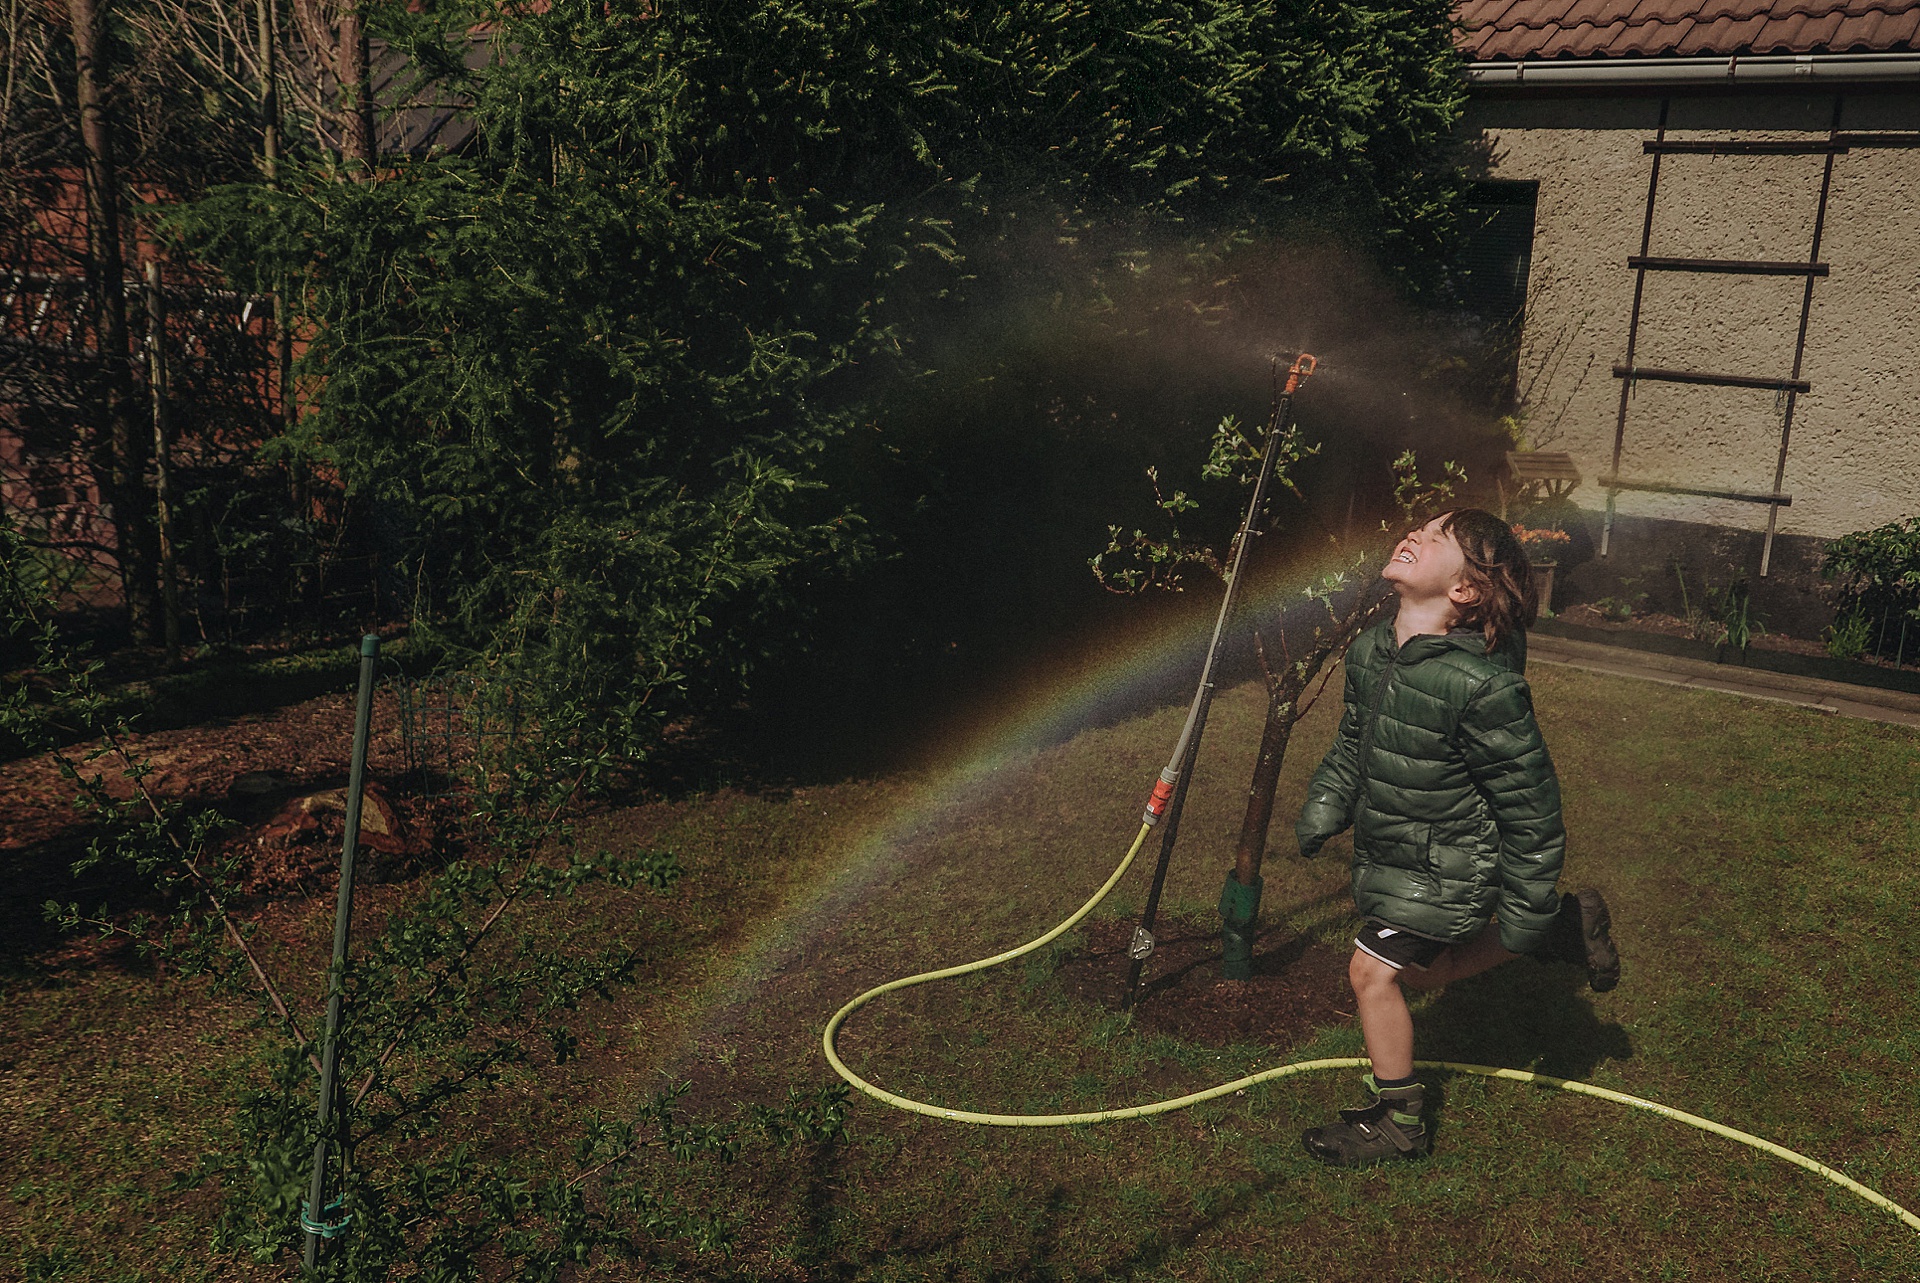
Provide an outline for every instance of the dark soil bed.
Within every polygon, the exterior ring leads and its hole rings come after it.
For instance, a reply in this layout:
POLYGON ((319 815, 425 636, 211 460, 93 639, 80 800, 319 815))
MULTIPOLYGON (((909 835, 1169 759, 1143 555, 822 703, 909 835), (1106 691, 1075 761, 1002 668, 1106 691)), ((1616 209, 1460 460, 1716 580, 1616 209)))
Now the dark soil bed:
MULTIPOLYGON (((102 742, 77 742, 62 751, 77 770, 100 777, 107 794, 124 801, 135 793, 127 762, 145 764, 144 785, 156 802, 179 802, 190 812, 216 810, 225 822, 208 840, 212 858, 237 857, 235 888, 250 897, 240 908, 250 916, 282 902, 288 915, 329 912, 339 866, 353 734, 354 695, 334 694, 239 717, 124 737, 125 760, 102 742)), ((45 920, 42 903, 77 901, 88 911, 104 906, 111 915, 156 908, 142 882, 113 860, 77 876, 71 870, 99 829, 95 820, 75 804, 77 786, 63 778, 58 758, 43 753, 8 762, 0 774, 0 872, 13 892, 0 905, 0 965, 33 956, 45 967, 87 963, 127 951, 126 939, 85 933, 64 937, 45 920)), ((375 702, 360 842, 359 877, 364 885, 408 879, 455 848, 459 804, 452 798, 429 801, 404 792, 409 779, 394 700, 383 692, 375 702)))
MULTIPOLYGON (((1268 928, 1256 940, 1252 978, 1242 983, 1220 979, 1220 939, 1218 923, 1163 922, 1156 936, 1156 949, 1143 971, 1142 991, 1133 1008, 1136 1026, 1215 1048, 1251 1041, 1282 1049, 1302 1041, 1327 1024, 1352 1017, 1351 993, 1346 980, 1348 956, 1280 925, 1268 928)), ((1064 990, 1076 998, 1114 1010, 1121 1008, 1129 965, 1126 949, 1135 928, 1131 921, 1101 920, 1087 925, 1088 947, 1061 966, 1057 978, 1064 990)))
MULTIPOLYGON (((1636 613, 1626 620, 1612 618, 1592 605, 1582 603, 1557 612, 1554 618, 1579 627, 1621 632, 1651 633, 1712 643, 1718 630, 1703 637, 1686 619, 1660 612, 1636 613)), ((1832 657, 1824 642, 1773 632, 1756 632, 1750 644, 1756 649, 1795 654, 1824 660, 1832 657)), ((1891 660, 1872 653, 1863 653, 1852 661, 1888 669, 1897 668, 1891 660)), ((1908 663, 1897 666, 1903 671, 1920 671, 1920 646, 1909 646, 1908 663)))

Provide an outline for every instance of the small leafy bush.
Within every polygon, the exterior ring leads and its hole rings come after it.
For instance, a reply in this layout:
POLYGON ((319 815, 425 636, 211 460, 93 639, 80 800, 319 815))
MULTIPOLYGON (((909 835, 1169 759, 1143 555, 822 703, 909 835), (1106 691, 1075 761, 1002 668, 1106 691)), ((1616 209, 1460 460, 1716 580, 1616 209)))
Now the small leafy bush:
POLYGON ((1761 620, 1752 610, 1750 584, 1741 576, 1720 593, 1709 592, 1709 600, 1718 622, 1721 641, 1742 651, 1748 650, 1754 636, 1764 634, 1766 630, 1761 620))
POLYGON ((1867 615, 1855 608, 1839 616, 1825 631, 1824 638, 1829 654, 1836 659, 1856 660, 1863 654, 1872 638, 1872 625, 1867 615))
MULTIPOLYGON (((48 587, 20 570, 32 548, 0 524, 0 641, 33 655, 31 670, 0 694, 0 732, 54 761, 88 822, 90 842, 72 867, 114 890, 96 909, 50 899, 44 913, 63 931, 118 937, 181 981, 256 1004, 252 1081, 239 1084, 233 1109, 214 1121, 215 1145, 173 1180, 173 1193, 212 1188, 219 1198, 208 1247, 229 1264, 293 1268, 306 1246, 302 1223, 318 1148, 329 1174, 320 1220, 347 1230, 326 1244, 313 1277, 359 1283, 409 1276, 458 1283, 485 1278, 552 1280, 590 1258, 628 1263, 658 1255, 699 1261, 727 1250, 742 1215, 686 1179, 693 1166, 790 1153, 816 1161, 843 1136, 847 1088, 837 1083, 714 1122, 684 1118, 674 1104, 687 1088, 676 1085, 614 1118, 588 1113, 525 1144, 525 1123, 486 1097, 504 1087, 522 1089, 579 1055, 578 1028, 597 1020, 594 1004, 644 980, 646 909, 636 904, 630 931, 615 936, 575 907, 584 897, 638 888, 665 893, 683 872, 670 851, 641 849, 620 855, 574 845, 574 800, 607 765, 574 749, 583 713, 550 702, 538 735, 523 738, 506 769, 465 788, 466 840, 450 847, 435 870, 386 903, 376 925, 359 933, 343 974, 335 1104, 324 1133, 315 1120, 323 1052, 324 960, 263 947, 258 900, 244 886, 244 853, 217 840, 225 823, 217 811, 156 793, 129 720, 114 713, 98 682, 103 666, 58 630, 48 587)), ((79 1277, 70 1255, 44 1252, 28 1262, 28 1277, 79 1277)))
POLYGON ((1594 608, 1606 619, 1613 622, 1626 622, 1632 618, 1637 608, 1645 604, 1647 593, 1628 593, 1623 591, 1621 595, 1612 595, 1599 598, 1592 603, 1594 608))
POLYGON ((1830 630, 1829 647, 1859 645, 1853 656, 1897 645, 1901 622, 1920 621, 1920 517, 1912 517, 1868 530, 1851 533, 1826 544, 1822 573, 1831 586, 1830 594, 1837 610, 1835 626, 1830 630), (1892 621, 1893 628, 1877 626, 1892 621))
MULTIPOLYGON (((1681 601, 1681 615, 1687 625, 1689 638, 1700 641, 1718 642, 1722 639, 1721 626, 1703 606, 1694 604, 1689 594, 1684 568, 1676 557, 1671 564, 1677 580, 1681 601)), ((1712 589, 1710 583, 1703 584, 1709 604, 1712 597, 1712 589)))
POLYGON ((1743 651, 1749 648, 1754 637, 1767 633, 1763 621, 1753 610, 1750 584, 1744 576, 1738 576, 1724 588, 1714 589, 1710 578, 1703 577, 1703 604, 1695 604, 1689 594, 1685 572, 1677 558, 1670 563, 1676 576, 1680 593, 1682 615, 1688 627, 1688 635, 1696 640, 1729 645, 1743 651))

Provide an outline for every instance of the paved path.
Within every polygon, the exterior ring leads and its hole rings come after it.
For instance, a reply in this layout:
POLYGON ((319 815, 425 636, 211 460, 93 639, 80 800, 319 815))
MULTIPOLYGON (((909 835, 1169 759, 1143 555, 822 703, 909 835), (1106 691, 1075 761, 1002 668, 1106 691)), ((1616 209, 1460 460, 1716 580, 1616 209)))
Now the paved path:
POLYGON ((1920 727, 1920 695, 1681 658, 1656 653, 1531 633, 1528 638, 1528 661, 1563 665, 1600 673, 1786 703, 1831 714, 1920 727))

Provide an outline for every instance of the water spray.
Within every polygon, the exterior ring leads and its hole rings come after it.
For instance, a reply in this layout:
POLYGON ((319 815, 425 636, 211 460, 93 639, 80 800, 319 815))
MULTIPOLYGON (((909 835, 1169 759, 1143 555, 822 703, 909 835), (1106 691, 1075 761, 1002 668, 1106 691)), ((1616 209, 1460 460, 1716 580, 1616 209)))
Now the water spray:
MULTIPOLYGON (((1274 469, 1278 443, 1300 384, 1316 371, 1317 358, 1303 353, 1295 360, 1276 399, 1255 491, 1229 557, 1226 587, 1197 688, 1175 746, 1150 793, 1136 836, 1106 881, 1072 914, 1032 941, 979 960, 899 978, 864 991, 838 1009, 823 1030, 822 1047, 829 1064, 847 1083, 875 1100, 903 1111, 952 1122, 997 1127, 1043 1128, 1082 1125, 1152 1117, 1238 1093, 1260 1084, 1312 1072, 1369 1067, 1365 1058, 1325 1058, 1274 1066, 1198 1092, 1136 1106, 1061 1114, 1001 1114, 953 1109, 899 1095, 867 1081, 845 1064, 835 1047, 838 1034, 852 1013, 887 993, 990 969, 1042 949, 1083 921, 1123 880, 1151 833, 1163 823, 1161 852, 1143 918, 1129 946, 1130 967, 1124 1002, 1131 1007, 1142 968, 1155 947, 1151 930, 1212 699, 1214 667, 1274 469)), ((1590 1084, 1523 1070, 1446 1061, 1415 1061, 1415 1068, 1501 1079, 1585 1095, 1653 1113, 1734 1141, 1815 1173, 1920 1231, 1920 1216, 1824 1164, 1753 1134, 1653 1101, 1590 1084)), ((1246 903, 1228 906, 1237 882, 1232 876, 1222 902, 1223 919, 1231 906, 1251 924, 1261 887, 1241 888, 1246 903)))

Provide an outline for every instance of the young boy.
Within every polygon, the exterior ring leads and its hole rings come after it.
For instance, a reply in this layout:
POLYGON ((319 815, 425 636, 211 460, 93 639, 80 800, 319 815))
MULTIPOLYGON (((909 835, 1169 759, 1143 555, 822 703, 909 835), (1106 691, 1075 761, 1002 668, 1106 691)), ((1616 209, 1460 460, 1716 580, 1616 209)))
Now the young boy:
POLYGON ((1526 954, 1585 965, 1595 991, 1612 989, 1620 973, 1606 906, 1597 890, 1562 897, 1556 890, 1565 841, 1557 778, 1538 729, 1524 678, 1525 632, 1537 611, 1530 566, 1506 522, 1480 509, 1444 513, 1404 537, 1382 573, 1399 597, 1397 616, 1356 638, 1346 657, 1345 710, 1335 741, 1313 778, 1296 831, 1303 856, 1314 856, 1329 837, 1351 826, 1355 829, 1352 886, 1364 924, 1348 969, 1372 1071, 1365 1079, 1373 1101, 1303 1135, 1308 1152, 1331 1164, 1355 1166, 1427 1153, 1423 1086, 1413 1075, 1413 1026, 1402 986, 1432 990, 1526 954))

